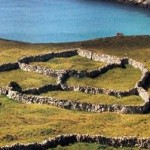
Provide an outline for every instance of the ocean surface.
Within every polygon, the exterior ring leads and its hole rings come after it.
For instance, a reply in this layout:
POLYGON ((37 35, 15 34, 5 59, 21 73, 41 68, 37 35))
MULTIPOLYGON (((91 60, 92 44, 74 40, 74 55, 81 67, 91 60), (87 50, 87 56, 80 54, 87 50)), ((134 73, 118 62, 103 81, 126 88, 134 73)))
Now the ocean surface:
POLYGON ((29 42, 36 43, 40 42, 44 43, 49 42, 65 42, 86 40, 96 38, 112 36, 115 36, 117 32, 121 32, 125 35, 141 35, 143 34, 150 35, 150 10, 132 6, 115 3, 104 0, 0 0, 0 38, 29 42))

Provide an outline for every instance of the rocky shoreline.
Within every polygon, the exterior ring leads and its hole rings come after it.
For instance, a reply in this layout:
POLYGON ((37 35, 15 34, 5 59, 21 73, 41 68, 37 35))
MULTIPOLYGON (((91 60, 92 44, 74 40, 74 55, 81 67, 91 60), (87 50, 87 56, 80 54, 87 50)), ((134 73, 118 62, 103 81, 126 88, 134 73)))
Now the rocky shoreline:
MULTIPOLYGON (((145 8, 150 8, 150 0, 116 0, 117 2, 127 4, 139 6, 145 8)), ((111 0, 111 1, 112 1, 113 0, 111 0)))

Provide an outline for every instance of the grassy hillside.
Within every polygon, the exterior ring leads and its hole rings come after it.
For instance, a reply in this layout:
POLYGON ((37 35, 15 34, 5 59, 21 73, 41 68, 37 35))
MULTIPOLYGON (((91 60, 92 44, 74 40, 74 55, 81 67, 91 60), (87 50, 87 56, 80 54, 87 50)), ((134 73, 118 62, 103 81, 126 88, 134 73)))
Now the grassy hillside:
POLYGON ((49 137, 55 136, 59 134, 74 133, 87 134, 85 133, 92 134, 99 134, 107 136, 130 136, 145 137, 149 137, 150 133, 149 125, 150 123, 150 114, 140 115, 127 115, 112 113, 90 113, 74 111, 66 110, 59 108, 51 106, 45 105, 38 105, 34 104, 34 105, 21 104, 2 96, 0 96, 0 128, 3 130, 0 130, 0 146, 17 142, 22 142, 24 143, 36 141, 41 141, 49 137))
POLYGON ((55 44, 34 44, 24 43, 12 41, 4 40, 0 40, 0 64, 6 62, 10 62, 15 61, 22 56, 29 55, 38 54, 42 52, 54 51, 71 48, 83 48, 92 50, 97 52, 100 53, 115 55, 121 57, 127 56, 132 58, 143 63, 150 69, 150 58, 149 60, 150 54, 150 36, 131 36, 127 37, 120 37, 108 38, 93 40, 82 42, 69 43, 55 44))
MULTIPOLYGON (((65 110, 60 108, 44 105, 29 105, 17 103, 3 96, 0 96, 0 146, 17 142, 22 142, 24 143, 36 141, 41 141, 49 137, 55 136, 59 134, 74 133, 87 134, 85 133, 94 134, 100 134, 108 136, 126 136, 149 137, 150 133, 149 123, 150 125, 150 114, 136 115, 127 115, 112 113, 92 113, 73 111, 65 110)), ((140 36, 138 37, 120 37, 101 39, 82 42, 74 43, 48 44, 33 44, 17 42, 14 41, 0 40, 0 64, 9 62, 13 62, 23 56, 28 56, 50 51, 56 51, 71 48, 82 48, 100 53, 115 55, 119 57, 127 56, 145 64, 150 71, 150 36, 140 36)), ((128 65, 125 69, 117 68, 109 71, 104 75, 97 77, 96 80, 84 78, 80 80, 76 78, 71 78, 68 80, 68 84, 77 84, 101 87, 106 88, 111 88, 125 90, 133 87, 137 80, 139 80, 141 74, 139 70, 135 69, 128 65)), ((59 98, 61 98, 85 102, 102 103, 111 104, 115 103, 120 104, 125 104, 138 105, 142 103, 142 100, 137 96, 132 96, 121 98, 117 98, 110 96, 101 94, 97 95, 93 95, 76 92, 70 92, 59 91, 55 92, 50 92, 43 94, 59 98)), ((0 87, 5 86, 11 81, 16 81, 24 88, 37 87, 49 83, 55 83, 57 79, 45 77, 36 73, 26 72, 19 70, 13 70, 15 71, 0 72, 0 87)), ((104 64, 95 62, 85 59, 81 59, 77 56, 67 59, 54 59, 48 62, 39 64, 44 66, 51 67, 55 69, 68 68, 81 69, 89 69, 104 65, 104 64)), ((76 149, 80 145, 84 149, 88 148, 98 149, 99 145, 79 144, 75 144, 72 149, 76 149)), ((150 94, 150 87, 149 92, 150 94)))

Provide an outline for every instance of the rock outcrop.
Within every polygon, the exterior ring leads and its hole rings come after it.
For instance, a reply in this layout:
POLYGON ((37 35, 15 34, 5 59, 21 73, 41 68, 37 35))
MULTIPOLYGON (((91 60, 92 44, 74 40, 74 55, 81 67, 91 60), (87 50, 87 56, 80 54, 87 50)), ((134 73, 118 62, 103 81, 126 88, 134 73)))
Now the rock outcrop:
POLYGON ((115 0, 118 2, 128 4, 139 6, 146 8, 150 8, 150 0, 115 0))

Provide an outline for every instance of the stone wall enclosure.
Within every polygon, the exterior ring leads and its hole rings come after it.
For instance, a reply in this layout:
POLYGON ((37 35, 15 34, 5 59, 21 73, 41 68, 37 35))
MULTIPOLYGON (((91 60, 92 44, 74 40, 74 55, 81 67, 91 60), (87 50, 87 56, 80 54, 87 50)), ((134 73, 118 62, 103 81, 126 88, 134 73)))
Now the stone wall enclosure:
MULTIPOLYGON (((0 94, 5 95, 14 100, 22 103, 33 104, 31 103, 46 104, 51 105, 71 110, 94 112, 100 113, 108 111, 113 112, 129 114, 141 114, 146 113, 150 111, 150 99, 149 95, 146 90, 147 82, 150 78, 150 72, 143 64, 132 59, 127 57, 121 58, 104 54, 98 54, 91 51, 80 49, 75 49, 71 50, 67 50, 58 52, 52 52, 44 54, 34 56, 24 57, 13 63, 4 64, 0 65, 0 72, 5 71, 21 68, 20 69, 30 72, 35 72, 41 74, 45 76, 52 76, 57 77, 57 85, 50 84, 44 85, 42 87, 23 90, 18 83, 12 82, 6 87, 0 87, 0 94), (109 70, 118 67, 123 68, 126 64, 128 64, 140 70, 142 74, 140 80, 136 83, 134 87, 126 91, 117 90, 100 88, 92 87, 68 86, 66 82, 69 77, 76 77, 80 78, 87 77, 96 77, 107 72, 109 70), (132 95, 136 95, 140 96, 143 100, 143 104, 139 106, 119 105, 109 105, 88 103, 84 103, 70 100, 58 99, 51 97, 38 96, 38 94, 44 93, 50 91, 59 91, 57 90, 68 91, 76 91, 93 94, 97 94, 101 93, 118 97, 122 97, 132 95), (68 70, 56 70, 49 68, 44 67, 37 65, 31 65, 30 62, 44 62, 56 57, 71 57, 77 55, 96 61, 104 62, 106 65, 97 69, 92 70, 88 71, 68 70)), ((112 138, 100 136, 83 135, 71 134, 69 135, 62 135, 48 140, 41 143, 35 143, 23 145, 23 144, 14 145, 6 147, 1 147, 0 150, 11 150, 24 149, 22 150, 31 149, 42 149, 55 147, 60 144, 61 146, 62 144, 66 145, 70 143, 81 142, 94 142, 118 147, 125 146, 134 146, 146 148, 150 148, 150 138, 145 138, 141 139, 133 137, 126 137, 118 138, 120 137, 112 138)))

